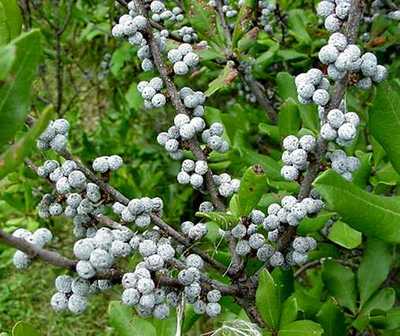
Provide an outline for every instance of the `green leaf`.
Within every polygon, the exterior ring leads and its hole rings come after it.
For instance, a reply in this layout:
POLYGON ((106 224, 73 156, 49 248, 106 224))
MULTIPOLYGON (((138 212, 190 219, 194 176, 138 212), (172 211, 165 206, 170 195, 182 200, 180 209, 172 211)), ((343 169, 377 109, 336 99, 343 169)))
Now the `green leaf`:
POLYGON ((50 119, 53 111, 53 107, 49 105, 41 114, 39 120, 35 123, 34 127, 29 130, 27 134, 22 137, 18 142, 8 148, 0 157, 0 179, 9 173, 15 170, 18 165, 22 163, 24 158, 30 154, 35 147, 36 141, 35 143, 36 138, 40 135, 47 126, 50 119))
POLYGON ((256 7, 257 1, 255 0, 245 0, 241 6, 238 14, 236 20, 235 25, 232 36, 232 43, 234 47, 235 47, 240 37, 252 27, 256 11, 256 7))
POLYGON ((383 327, 382 328, 382 329, 391 330, 399 329, 400 327, 400 308, 394 308, 389 311, 386 314, 383 327))
POLYGON ((260 123, 258 126, 261 134, 265 134, 270 138, 272 143, 280 144, 281 142, 281 137, 279 127, 275 125, 270 125, 266 123, 260 123))
POLYGON ((1 81, 5 80, 15 60, 16 54, 16 47, 12 45, 6 45, 8 46, 1 47, 0 50, 0 81, 1 81))
POLYGON ((0 46, 4 45, 8 43, 10 39, 10 34, 9 29, 7 23, 7 19, 6 15, 5 8, 2 2, 0 2, 0 46))
POLYGON ((0 0, 0 3, 3 5, 5 13, 6 19, 6 23, 8 28, 10 41, 11 40, 15 38, 21 33, 22 27, 22 17, 20 9, 17 0, 0 0))
POLYGON ((272 272, 271 274, 277 287, 280 300, 280 302, 283 302, 291 296, 294 290, 294 281, 293 270, 289 268, 289 269, 285 270, 281 268, 275 268, 272 272))
POLYGON ((367 327, 371 313, 375 310, 380 311, 389 311, 393 306, 395 302, 396 296, 395 290, 392 288, 383 288, 374 295, 364 306, 360 312, 357 318, 353 323, 353 326, 358 330, 363 330, 367 327))
POLYGON ((385 81, 378 86, 377 93, 369 112, 369 129, 374 138, 380 143, 385 150, 394 168, 400 173, 400 134, 398 131, 400 127, 400 92, 389 82, 385 81))
POLYGON ((279 289, 276 287, 278 286, 275 282, 270 273, 265 269, 260 273, 259 282, 256 294, 256 306, 263 319, 267 325, 274 330, 278 329, 281 310, 281 303, 279 295, 279 289))
POLYGON ((332 298, 329 298, 322 306, 316 317, 318 321, 324 330, 324 336, 346 336, 346 329, 345 318, 344 314, 340 309, 332 298))
POLYGON ((305 217, 299 224, 298 229, 298 233, 301 235, 305 235, 309 233, 316 232, 320 230, 324 227, 328 220, 332 217, 334 213, 332 212, 321 212, 323 213, 319 213, 316 217, 305 217))
POLYGON ((290 74, 286 72, 279 72, 276 77, 277 90, 278 94, 283 100, 287 100, 289 98, 296 99, 297 95, 297 92, 293 76, 290 74))
POLYGON ((298 311, 298 307, 297 300, 295 296, 291 296, 283 303, 281 316, 280 319, 280 328, 281 328, 290 323, 296 320, 298 311))
POLYGON ((389 273, 392 260, 390 248, 387 244, 379 240, 373 239, 369 239, 365 250, 364 251, 364 255, 357 273, 358 282, 358 286, 360 294, 360 306, 363 307, 363 306, 386 279, 389 273))
POLYGON ((111 325, 115 330, 118 336, 157 336, 156 330, 151 323, 141 318, 133 316, 133 310, 127 306, 117 301, 111 301, 109 305, 108 310, 109 321, 111 325))
POLYGON ((319 324, 315 322, 307 320, 300 320, 291 323, 285 326, 279 330, 278 335, 279 336, 319 336, 323 334, 323 330, 319 324))
POLYGON ((342 265, 334 261, 328 260, 323 267, 322 277, 326 287, 332 296, 334 296, 340 305, 347 308, 354 313, 356 310, 356 298, 357 294, 356 287, 355 276, 353 272, 349 268, 342 265))
POLYGON ((224 69, 220 71, 220 73, 217 78, 216 78, 211 82, 209 84, 208 88, 204 94, 208 97, 212 95, 218 91, 222 88, 225 88, 233 82, 236 78, 239 72, 235 69, 234 65, 230 62, 228 62, 224 68, 224 69))
POLYGON ((35 30, 23 34, 19 37, 10 43, 16 47, 16 58, 10 71, 10 75, 6 81, 0 85, 0 147, 12 138, 23 123, 26 115, 29 110, 30 95, 31 85, 36 75, 37 68, 41 55, 41 36, 39 30, 35 30))
POLYGON ((355 230, 345 223, 341 221, 336 221, 330 229, 328 239, 343 247, 349 249, 353 249, 360 245, 362 241, 362 234, 355 230))
POLYGON ((298 130, 300 129, 301 123, 300 117, 296 102, 292 98, 288 98, 281 106, 279 113, 278 123, 281 139, 291 134, 297 134, 298 130))
POLYGON ((306 15, 304 11, 300 9, 293 9, 288 12, 288 21, 289 31, 299 43, 307 44, 307 45, 311 44, 312 41, 310 36, 307 31, 305 26, 305 22, 304 17, 305 19, 306 15))
POLYGON ((196 212, 196 216, 199 217, 206 218, 218 224, 220 227, 227 228, 231 227, 233 225, 238 223, 239 219, 235 216, 234 215, 223 212, 196 212))
POLYGON ((156 335, 159 336, 168 336, 175 335, 177 324, 177 319, 175 314, 170 314, 172 315, 167 318, 162 320, 160 320, 153 318, 152 323, 156 330, 156 335))
POLYGON ((12 336, 40 336, 40 334, 37 329, 32 326, 32 325, 22 321, 20 321, 15 324, 12 330, 12 336))
POLYGON ((383 288, 374 295, 365 305, 360 314, 373 312, 371 311, 376 310, 387 311, 392 308, 395 302, 396 296, 395 290, 392 288, 383 288))
POLYGON ((330 208, 333 209, 341 215, 343 220, 349 225, 368 236, 376 237, 388 242, 400 243, 400 199, 397 197, 387 197, 374 195, 365 191, 349 182, 332 170, 328 170, 317 178, 313 183, 315 187, 327 202, 330 208))
POLYGON ((240 188, 238 194, 238 200, 240 212, 240 216, 246 216, 256 207, 262 196, 266 192, 268 188, 268 180, 265 174, 263 169, 258 165, 254 165, 256 166, 249 167, 244 174, 241 180, 240 188))

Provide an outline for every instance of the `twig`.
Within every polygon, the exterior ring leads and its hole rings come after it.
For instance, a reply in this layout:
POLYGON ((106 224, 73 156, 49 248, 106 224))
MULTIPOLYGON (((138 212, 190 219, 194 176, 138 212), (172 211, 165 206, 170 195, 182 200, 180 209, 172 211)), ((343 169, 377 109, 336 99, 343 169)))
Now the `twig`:
MULTIPOLYGON (((226 267, 221 263, 217 261, 197 247, 193 247, 191 242, 156 214, 152 212, 151 217, 154 223, 161 229, 176 240, 178 242, 191 249, 195 253, 202 257, 204 261, 217 270, 224 272, 226 271, 226 267)), ((117 190, 97 176, 89 169, 78 160, 74 158, 69 151, 66 150, 62 153, 59 154, 67 160, 73 160, 77 165, 79 170, 83 172, 87 178, 99 186, 101 190, 111 197, 115 201, 117 201, 127 206, 129 202, 129 199, 117 190)), ((93 218, 106 226, 117 228, 120 228, 120 224, 103 215, 99 215, 93 218)), ((31 160, 28 159, 24 161, 35 173, 38 169, 31 160)), ((35 121, 30 115, 27 119, 27 125, 28 123, 31 127, 35 121)), ((49 180, 46 180, 51 184, 53 183, 49 180)))
POLYGON ((36 246, 24 240, 25 239, 18 238, 8 234, 4 231, 0 229, 0 240, 4 243, 10 246, 14 247, 30 256, 32 258, 38 257, 46 262, 58 267, 66 268, 71 270, 75 270, 76 261, 66 258, 55 252, 43 249, 36 246))
POLYGON ((172 227, 165 222, 158 216, 154 214, 151 214, 151 217, 154 223, 163 231, 176 240, 176 241, 189 248, 195 253, 199 255, 206 262, 212 266, 216 269, 225 272, 227 268, 221 263, 217 261, 204 252, 200 249, 193 246, 192 245, 191 241, 178 232, 172 227))
POLYGON ((226 37, 227 42, 230 49, 232 48, 232 37, 230 29, 225 19, 225 16, 223 10, 223 6, 220 0, 216 0, 215 2, 221 23, 222 27, 223 27, 224 33, 226 37))
POLYGON ((253 78, 247 78, 246 73, 242 78, 247 84, 254 95, 257 101, 260 105, 265 111, 268 117, 273 124, 276 124, 278 118, 278 114, 277 113, 273 107, 272 104, 264 92, 264 88, 261 83, 257 81, 253 78))
MULTIPOLYGON (((327 150, 327 142, 320 136, 317 141, 317 145, 315 155, 308 167, 305 175, 300 187, 300 191, 298 197, 301 200, 309 196, 313 182, 320 172, 320 168, 321 162, 327 150)), ((352 0, 350 13, 344 29, 344 33, 346 36, 349 43, 354 43, 357 37, 359 26, 364 8, 364 0, 352 0)), ((348 77, 346 77, 336 83, 333 89, 333 93, 331 96, 329 104, 325 107, 323 116, 322 117, 323 121, 326 117, 327 113, 332 109, 339 108, 345 94, 346 89, 349 83, 348 77)), ((278 247, 281 251, 286 249, 296 234, 296 229, 293 227, 289 227, 278 242, 278 247)))
MULTIPOLYGON (((186 109, 181 100, 178 91, 170 77, 166 67, 162 59, 160 49, 156 40, 153 35, 152 28, 148 25, 145 32, 147 39, 148 39, 153 61, 165 84, 172 103, 178 113, 182 113, 190 116, 190 113, 186 109)), ((219 210, 224 210, 226 207, 218 195, 217 189, 214 183, 211 170, 209 169, 206 174, 206 187, 214 205, 219 210)), ((189 148, 193 153, 197 160, 207 161, 207 157, 200 147, 198 142, 195 138, 188 141, 187 142, 189 148)), ((147 17, 146 9, 141 0, 138 0, 137 3, 141 13, 147 17)))

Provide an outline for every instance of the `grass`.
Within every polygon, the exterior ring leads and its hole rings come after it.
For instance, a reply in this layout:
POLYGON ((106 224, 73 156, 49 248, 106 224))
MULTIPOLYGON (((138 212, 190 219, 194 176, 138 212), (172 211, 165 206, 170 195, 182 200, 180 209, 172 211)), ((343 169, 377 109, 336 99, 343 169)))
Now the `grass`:
MULTIPOLYGON (((53 283, 58 272, 55 268, 36 262, 25 272, 16 271, 12 265, 8 265, 1 270, 0 287, 0 331, 5 332, 10 331, 15 323, 22 320, 31 324, 40 332, 40 335, 63 336, 68 336, 79 335, 83 336, 106 335, 114 335, 111 329, 107 324, 107 309, 109 300, 117 298, 117 294, 112 292, 95 295, 90 298, 90 304, 86 312, 80 316, 76 316, 67 313, 59 314, 55 313, 51 308, 49 303, 51 297, 55 291, 53 283)), ((6 251, 9 255, 11 251, 6 251)))

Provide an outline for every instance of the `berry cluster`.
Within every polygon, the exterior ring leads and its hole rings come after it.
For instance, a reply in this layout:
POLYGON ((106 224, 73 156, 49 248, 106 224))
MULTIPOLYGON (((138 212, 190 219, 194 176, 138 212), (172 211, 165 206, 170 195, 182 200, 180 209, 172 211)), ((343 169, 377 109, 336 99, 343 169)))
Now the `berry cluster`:
POLYGON ((213 212, 215 210, 214 207, 212 203, 208 201, 206 201, 202 202, 199 206, 199 212, 213 212))
POLYGON ((340 30, 342 26, 344 21, 348 16, 350 9, 352 3, 348 0, 326 0, 319 2, 316 9, 317 11, 317 15, 324 18, 324 24, 326 29, 330 32, 336 32, 340 30))
POLYGON ((268 233, 269 240, 276 241, 282 228, 283 223, 292 226, 297 226, 303 218, 304 219, 307 215, 317 214, 324 206, 321 200, 310 197, 305 198, 299 202, 294 196, 286 196, 281 199, 281 204, 274 203, 269 206, 267 211, 268 213, 263 223, 264 228, 268 233))
POLYGON ((76 266, 77 274, 84 279, 90 279, 94 277, 97 272, 103 272, 111 269, 115 258, 122 257, 126 257, 131 254, 132 250, 128 242, 133 234, 130 229, 116 231, 103 227, 96 231, 93 237, 86 238, 78 240, 75 244, 73 250, 75 257, 79 260, 76 266))
POLYGON ((322 138, 328 141, 336 140, 336 143, 341 146, 349 146, 355 138, 357 133, 357 128, 360 121, 358 115, 354 112, 350 112, 344 113, 339 109, 333 109, 328 112, 326 119, 327 122, 322 125, 320 130, 320 134, 322 138))
POLYGON ((283 140, 283 147, 285 150, 282 155, 282 160, 284 164, 281 170, 281 175, 287 180, 292 181, 298 179, 300 171, 304 171, 307 167, 308 161, 307 162, 308 153, 314 150, 316 143, 316 139, 311 135, 304 135, 299 140, 296 136, 290 135, 283 140))
POLYGON ((211 124, 209 128, 204 130, 202 133, 202 141, 207 144, 208 147, 212 150, 217 152, 224 153, 228 151, 229 150, 229 146, 228 142, 223 139, 222 137, 224 130, 224 126, 220 123, 216 122, 212 124, 211 124))
POLYGON ((327 158, 331 161, 331 165, 332 169, 343 176, 346 180, 351 181, 352 179, 352 173, 358 169, 360 164, 359 159, 353 156, 347 156, 345 152, 341 150, 336 150, 327 153, 327 158))
POLYGON ((186 26, 184 26, 177 30, 178 35, 181 37, 183 42, 188 43, 193 43, 197 41, 198 40, 198 36, 194 29, 192 27, 186 26))
POLYGON ((397 10, 389 12, 387 16, 388 18, 393 20, 400 21, 400 10, 397 10))
POLYGON ((299 74, 295 79, 295 83, 297 88, 298 98, 299 102, 305 104, 313 102, 320 106, 324 106, 329 103, 330 97, 329 92, 330 84, 328 80, 324 78, 321 70, 313 68, 306 73, 299 74))
MULTIPOLYGON (((143 16, 138 14, 135 1, 128 2, 129 14, 122 15, 119 19, 119 23, 112 28, 112 35, 117 38, 127 38, 130 44, 140 47, 137 53, 138 57, 142 60, 142 64, 141 64, 143 71, 151 71, 154 67, 148 47, 148 43, 142 34, 147 27, 149 21, 143 16)), ((156 32, 155 37, 159 44, 161 49, 165 49, 166 39, 168 35, 168 31, 156 32)))
POLYGON ((116 155, 113 155, 109 156, 102 156, 95 159, 92 164, 92 167, 95 172, 104 173, 108 172, 109 171, 113 171, 118 169, 122 166, 123 162, 122 158, 120 156, 116 155))
POLYGON ((191 184, 194 189, 199 189, 203 186, 204 180, 203 176, 207 173, 208 169, 207 161, 199 160, 195 162, 193 160, 187 159, 182 162, 181 170, 177 176, 177 180, 179 184, 191 184))
POLYGON ((237 224, 236 226, 232 228, 230 233, 234 238, 238 240, 236 246, 236 253, 240 256, 244 256, 249 254, 253 250, 257 251, 261 248, 267 248, 265 243, 265 238, 263 234, 257 233, 258 227, 262 224, 265 217, 264 213, 258 210, 253 210, 249 217, 249 222, 237 224))
MULTIPOLYGON (((228 0, 224 0, 224 3, 222 7, 222 11, 227 18, 232 18, 236 16, 237 16, 238 12, 230 5, 228 0)), ((210 0, 209 2, 208 0, 208 5, 215 8, 217 7, 217 4, 215 0, 210 0)), ((240 5, 239 3, 238 5, 240 5)))
POLYGON ((193 52, 193 49, 191 45, 187 43, 182 43, 176 48, 170 49, 167 55, 168 59, 173 65, 173 70, 176 75, 186 75, 190 69, 196 67, 199 62, 200 58, 197 54, 193 52))
MULTIPOLYGON (((19 228, 13 232, 13 236, 24 240, 40 248, 42 248, 52 240, 53 238, 51 231, 46 228, 39 228, 33 233, 23 228, 19 228)), ((31 257, 27 254, 21 251, 17 250, 13 257, 13 262, 14 266, 18 269, 25 269, 30 265, 31 261, 31 257)))
POLYGON ((260 25, 262 26, 264 31, 268 33, 272 33, 273 29, 271 24, 271 20, 273 20, 274 16, 274 12, 276 9, 276 4, 273 2, 269 0, 258 0, 258 5, 261 9, 261 14, 259 18, 260 25))
POLYGON ((182 101, 185 107, 191 110, 191 112, 192 116, 197 117, 202 117, 204 114, 204 108, 203 104, 205 103, 206 98, 203 92, 199 91, 194 92, 191 88, 187 87, 184 87, 180 90, 179 94, 182 101))
POLYGON ((151 1, 150 5, 150 9, 152 13, 153 13, 151 17, 153 21, 158 22, 167 20, 172 22, 181 21, 184 19, 184 15, 182 13, 182 9, 179 7, 175 7, 171 9, 173 10, 168 10, 163 2, 156 0, 155 1, 151 1))
MULTIPOLYGON (((323 201, 309 197, 299 201, 294 196, 286 196, 281 200, 281 204, 274 203, 269 206, 267 211, 268 213, 263 222, 263 227, 268 233, 268 240, 272 242, 277 242, 279 238, 285 231, 286 225, 293 226, 297 226, 301 220, 305 218, 308 215, 314 214, 320 211, 323 206, 323 201)), ((281 252, 275 252, 269 261, 270 265, 275 267, 278 266, 282 266, 285 262, 289 264, 293 264, 293 253, 289 252, 285 258, 281 252)), ((315 248, 316 244, 314 241, 311 248, 315 248)), ((295 263, 298 264, 299 259, 296 259, 295 263)), ((306 238, 310 240, 313 238, 306 238)))
POLYGON ((89 281, 79 277, 72 278, 71 276, 65 275, 59 275, 55 281, 55 287, 57 291, 52 297, 50 301, 51 307, 57 312, 68 310, 75 314, 81 314, 86 310, 88 303, 88 298, 90 294, 93 294, 99 291, 105 291, 111 287, 111 282, 107 280, 96 280, 91 283, 89 281))
POLYGON ((170 313, 170 308, 175 308, 178 303, 178 294, 173 291, 168 291, 164 287, 157 288, 150 272, 143 264, 138 264, 134 272, 127 273, 123 274, 122 283, 124 290, 121 297, 122 303, 131 307, 135 307, 139 315, 143 317, 153 316, 155 318, 161 320, 167 318, 170 313))
POLYGON ((229 197, 234 193, 238 192, 240 187, 240 180, 238 179, 232 179, 230 175, 226 173, 223 173, 219 175, 213 175, 213 180, 218 189, 219 194, 224 197, 229 197))
POLYGON ((286 258, 288 264, 292 266, 297 265, 301 265, 307 262, 308 258, 308 253, 316 248, 317 244, 314 238, 310 237, 296 237, 292 243, 292 248, 293 250, 289 252, 286 258))
POLYGON ((37 141, 37 148, 40 150, 47 150, 51 148, 57 152, 62 152, 66 149, 68 141, 68 133, 70 125, 68 121, 64 119, 57 119, 50 122, 48 126, 44 132, 40 135, 37 141))
POLYGON ((151 223, 151 218, 150 214, 153 212, 160 213, 163 208, 163 203, 161 199, 157 197, 154 198, 144 197, 143 198, 130 200, 127 206, 125 206, 119 202, 115 202, 112 207, 115 214, 119 215, 124 222, 128 223, 132 223, 134 222, 137 227, 142 228, 147 228, 151 223))
POLYGON ((141 95, 144 100, 144 108, 149 109, 163 107, 166 103, 166 98, 164 94, 160 93, 160 91, 163 87, 163 83, 162 79, 158 77, 154 77, 149 81, 142 81, 138 83, 137 88, 141 95))
POLYGON ((220 314, 221 310, 221 306, 218 302, 222 296, 219 290, 214 289, 206 293, 202 288, 200 281, 201 279, 201 272, 204 266, 204 263, 201 257, 195 254, 189 254, 184 260, 185 268, 178 273, 178 280, 184 287, 184 295, 188 303, 193 304, 194 311, 198 314, 202 314, 206 313, 209 317, 214 317, 220 314), (204 302, 208 300, 208 303, 204 302))
POLYGON ((174 125, 169 128, 167 132, 160 133, 157 137, 157 142, 164 147, 173 159, 181 159, 183 155, 182 151, 180 148, 180 140, 185 141, 189 140, 195 137, 196 134, 201 132, 205 127, 205 121, 200 117, 195 117, 191 118, 185 114, 177 114, 174 119, 174 125))
POLYGON ((319 50, 319 58, 322 63, 328 65, 327 73, 330 78, 336 81, 344 78, 347 72, 358 72, 362 78, 357 83, 357 87, 364 89, 370 88, 373 82, 381 82, 387 77, 387 71, 385 67, 381 65, 378 65, 376 56, 369 52, 362 54, 360 48, 354 44, 349 44, 345 35, 339 32, 335 32, 329 37, 328 44, 319 50))
POLYGON ((181 232, 191 240, 196 241, 200 240, 207 234, 208 230, 206 224, 202 223, 200 223, 194 224, 194 223, 190 221, 186 221, 181 224, 181 232))

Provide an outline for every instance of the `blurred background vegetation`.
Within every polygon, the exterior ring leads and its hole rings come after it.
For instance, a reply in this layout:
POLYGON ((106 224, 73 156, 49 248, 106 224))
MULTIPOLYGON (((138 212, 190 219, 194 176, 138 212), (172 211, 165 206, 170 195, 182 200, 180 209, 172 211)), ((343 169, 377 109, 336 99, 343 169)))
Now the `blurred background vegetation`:
MULTIPOLYGON (((125 10, 110 0, 20 0, 24 30, 40 28, 44 52, 34 84, 32 96, 32 115, 37 116, 42 109, 50 103, 54 105, 58 116, 68 119, 71 123, 70 150, 87 164, 100 155, 119 154, 124 160, 125 166, 112 176, 111 183, 130 198, 142 196, 160 196, 164 200, 166 221, 177 225, 181 218, 192 219, 201 197, 190 188, 177 185, 174 180, 180 165, 169 159, 164 150, 155 141, 158 132, 166 129, 173 119, 174 112, 171 107, 154 110, 145 110, 136 86, 138 82, 154 75, 142 72, 133 47, 126 42, 114 40, 110 33, 113 24, 125 10)), ((55 314, 48 303, 54 291, 53 282, 60 270, 36 262, 27 272, 17 272, 11 264, 12 249, 0 245, 0 331, 9 332, 14 324, 21 320, 29 322, 43 335, 62 336, 115 335, 108 322, 107 310, 110 300, 119 300, 119 292, 113 290, 92 298, 88 311, 78 318, 67 314, 55 314)), ((280 109, 293 85, 283 80, 286 72, 295 75, 314 65, 318 65, 317 52, 329 35, 322 29, 314 12, 316 1, 306 0, 280 0, 281 17, 275 19, 273 35, 262 32, 242 50, 242 60, 253 64, 253 74, 264 86, 275 108, 280 109)), ((269 125, 265 111, 256 103, 250 103, 242 93, 243 89, 239 76, 207 100, 206 118, 210 121, 223 121, 233 150, 226 154, 211 156, 214 171, 227 171, 238 178, 250 164, 261 163, 267 170, 268 174, 278 181, 275 190, 264 201, 265 205, 280 197, 282 190, 296 190, 298 185, 280 181, 279 167, 281 135, 275 126, 269 125)), ((35 208, 47 186, 26 167, 21 167, 0 182, 0 221, 9 233, 17 227, 25 227, 32 230, 40 226, 50 227, 57 238, 52 247, 71 257, 71 224, 63 218, 44 221, 38 218, 35 208)), ((392 78, 398 78, 400 66, 399 50, 400 30, 395 23, 382 19, 364 23, 363 31, 371 30, 370 36, 365 36, 366 48, 375 51, 381 64, 389 65, 392 78)), ((186 80, 196 89, 206 91, 209 83, 219 75, 223 67, 204 59, 199 70, 186 80)), ((295 119, 284 121, 293 123, 295 128, 302 124, 312 131, 318 129, 317 113, 313 107, 299 106, 295 119)), ((351 109, 355 109, 362 115, 370 100, 371 93, 350 93, 348 97, 351 109)), ((201 320, 195 324, 192 334, 196 335, 213 329, 209 321, 201 320)), ((37 161, 54 157, 52 153, 36 154, 32 158, 37 161)), ((184 23, 196 25, 195 17, 187 15, 184 23)), ((220 320, 229 319, 229 311, 213 322, 217 327, 220 320)), ((181 2, 187 9, 192 1, 185 0, 181 2)), ((202 38, 208 37, 203 26, 202 38)))

